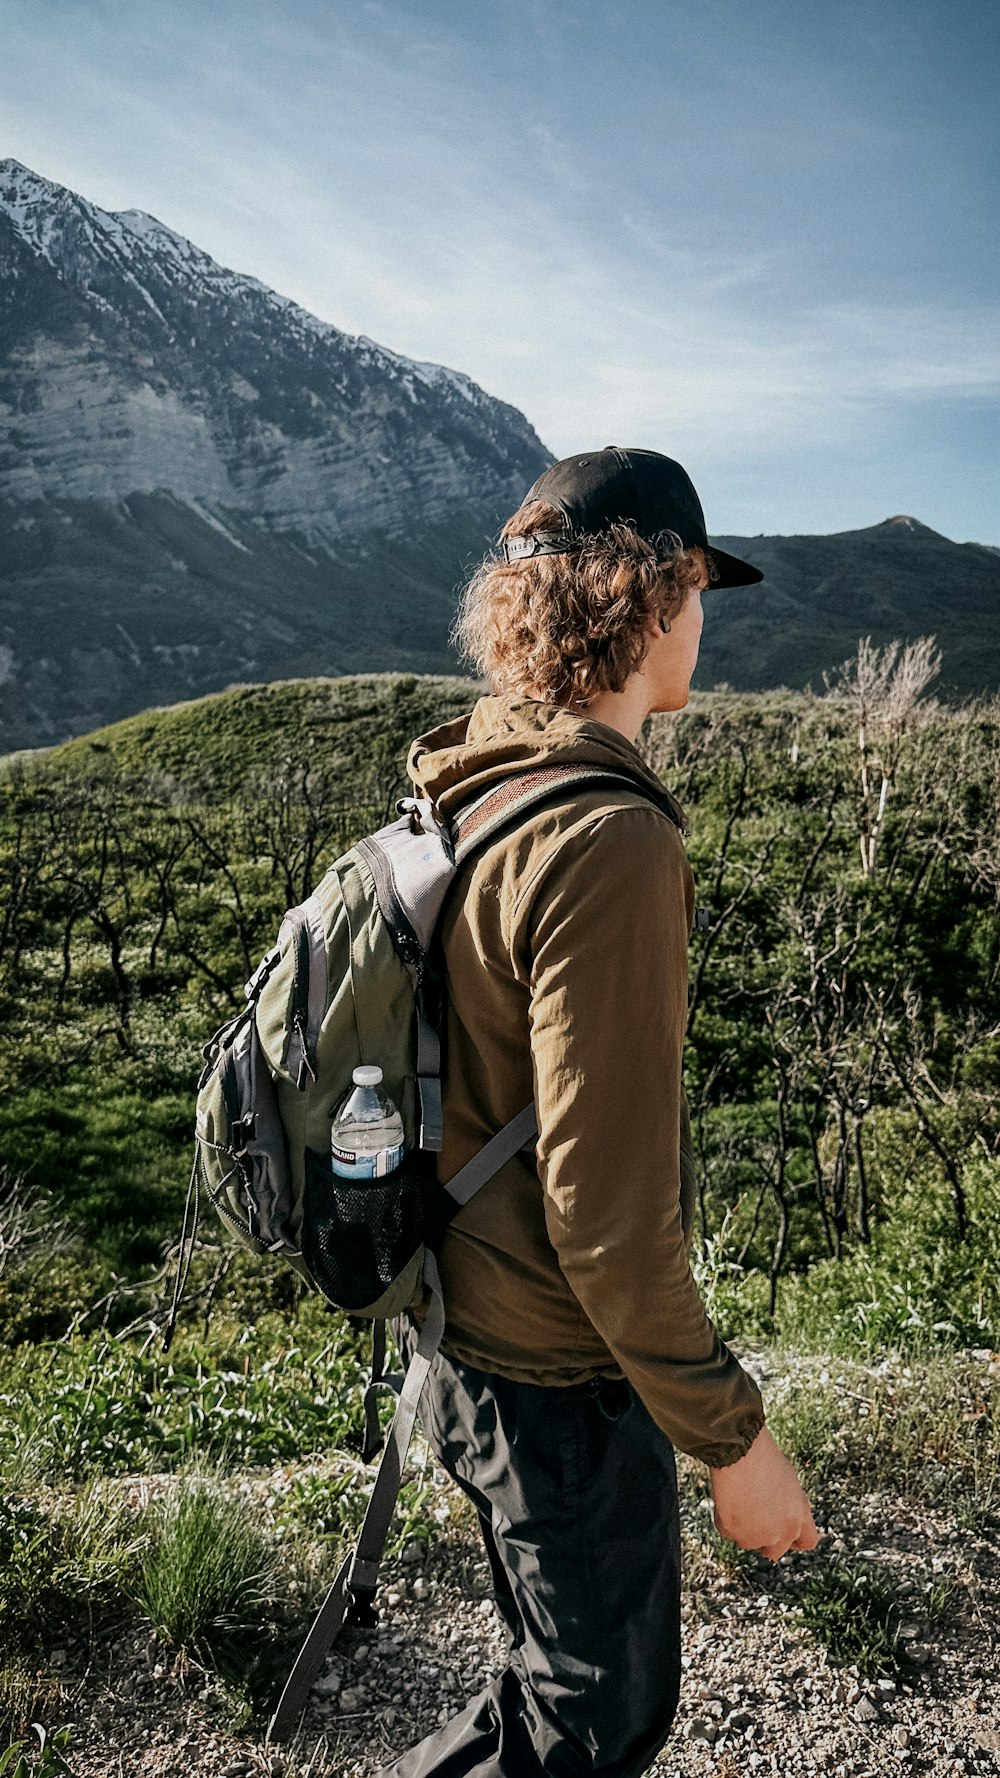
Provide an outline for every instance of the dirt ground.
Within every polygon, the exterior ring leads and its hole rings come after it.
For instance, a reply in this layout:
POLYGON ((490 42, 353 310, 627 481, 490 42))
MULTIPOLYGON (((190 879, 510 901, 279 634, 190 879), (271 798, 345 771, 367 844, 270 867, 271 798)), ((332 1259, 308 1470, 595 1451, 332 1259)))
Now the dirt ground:
MULTIPOLYGON (((916 1612, 930 1582, 948 1576, 955 1589, 945 1616, 932 1626, 915 1615, 903 1628, 915 1661, 906 1682, 865 1682, 852 1669, 836 1668, 796 1618, 795 1594, 811 1557, 795 1556, 736 1575, 710 1576, 685 1593, 683 1697, 672 1735, 654 1770, 664 1778, 745 1778, 745 1774, 831 1773, 837 1778, 880 1778, 889 1773, 951 1775, 1000 1773, 1000 1683, 993 1663, 1000 1644, 1000 1556, 993 1535, 961 1532, 948 1515, 872 1496, 847 1501, 826 1515, 823 1550, 888 1566, 916 1612)), ((52 1675, 61 1692, 56 1718, 75 1725, 70 1767, 81 1778, 373 1778, 382 1765, 455 1712, 497 1673, 504 1651, 480 1546, 464 1531, 445 1538, 429 1553, 387 1566, 381 1593, 381 1620, 375 1632, 352 1631, 331 1656, 294 1743, 271 1749, 251 1731, 228 1728, 214 1689, 202 1671, 170 1656, 156 1641, 121 1640, 101 1646, 82 1670, 70 1651, 55 1651, 52 1675)))

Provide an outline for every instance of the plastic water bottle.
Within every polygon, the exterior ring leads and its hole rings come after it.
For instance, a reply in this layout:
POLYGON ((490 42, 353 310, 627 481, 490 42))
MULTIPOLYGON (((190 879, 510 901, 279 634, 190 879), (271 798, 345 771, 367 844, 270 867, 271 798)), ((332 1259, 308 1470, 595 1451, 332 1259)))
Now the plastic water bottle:
POLYGON ((394 1170, 402 1160, 404 1152, 404 1128, 400 1114, 390 1097, 380 1089, 383 1078, 382 1068, 377 1065, 360 1065, 353 1070, 354 1085, 334 1113, 331 1132, 331 1160, 333 1172, 340 1177, 357 1180, 381 1178, 394 1170))

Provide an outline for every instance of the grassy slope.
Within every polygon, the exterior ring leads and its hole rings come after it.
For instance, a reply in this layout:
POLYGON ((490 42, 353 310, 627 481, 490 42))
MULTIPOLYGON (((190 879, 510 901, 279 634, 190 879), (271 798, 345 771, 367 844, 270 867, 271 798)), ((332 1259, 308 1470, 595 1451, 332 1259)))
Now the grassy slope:
POLYGON ((160 709, 150 709, 48 751, 47 767, 90 765, 101 755, 125 773, 163 772, 181 787, 212 785, 218 794, 227 794, 261 771, 271 772, 283 762, 302 765, 319 750, 348 798, 357 791, 358 774, 371 762, 373 739, 399 747, 408 736, 472 707, 482 688, 465 678, 390 673, 334 678, 313 678, 232 687, 223 692, 160 709))

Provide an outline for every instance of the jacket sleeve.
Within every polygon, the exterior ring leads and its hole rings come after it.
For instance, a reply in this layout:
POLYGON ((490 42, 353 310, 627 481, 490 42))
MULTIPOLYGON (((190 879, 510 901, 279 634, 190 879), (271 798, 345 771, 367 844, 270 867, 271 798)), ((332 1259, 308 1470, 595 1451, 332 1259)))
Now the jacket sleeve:
POLYGON ((687 1012, 687 948, 693 920, 694 883, 682 842, 669 820, 648 804, 607 811, 586 827, 565 836, 542 871, 524 888, 512 916, 511 938, 515 963, 530 987, 530 1038, 538 1125, 537 1162, 544 1192, 547 1230, 567 1283, 658 1425, 678 1448, 716 1468, 743 1457, 765 1421, 760 1392, 712 1327, 692 1276, 681 1208, 681 1063, 687 1012))

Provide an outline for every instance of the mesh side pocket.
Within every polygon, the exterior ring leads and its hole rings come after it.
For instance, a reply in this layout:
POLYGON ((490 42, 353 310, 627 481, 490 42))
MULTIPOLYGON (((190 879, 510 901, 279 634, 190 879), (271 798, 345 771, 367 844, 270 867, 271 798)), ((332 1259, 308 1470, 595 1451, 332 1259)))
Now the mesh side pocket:
POLYGON ((317 1286, 329 1300, 347 1311, 360 1309, 378 1300, 404 1271, 423 1240, 423 1200, 419 1162, 415 1151, 408 1152, 394 1172, 380 1179, 351 1181, 333 1173, 328 1152, 305 1150, 305 1174, 301 1236, 302 1257, 317 1286))

